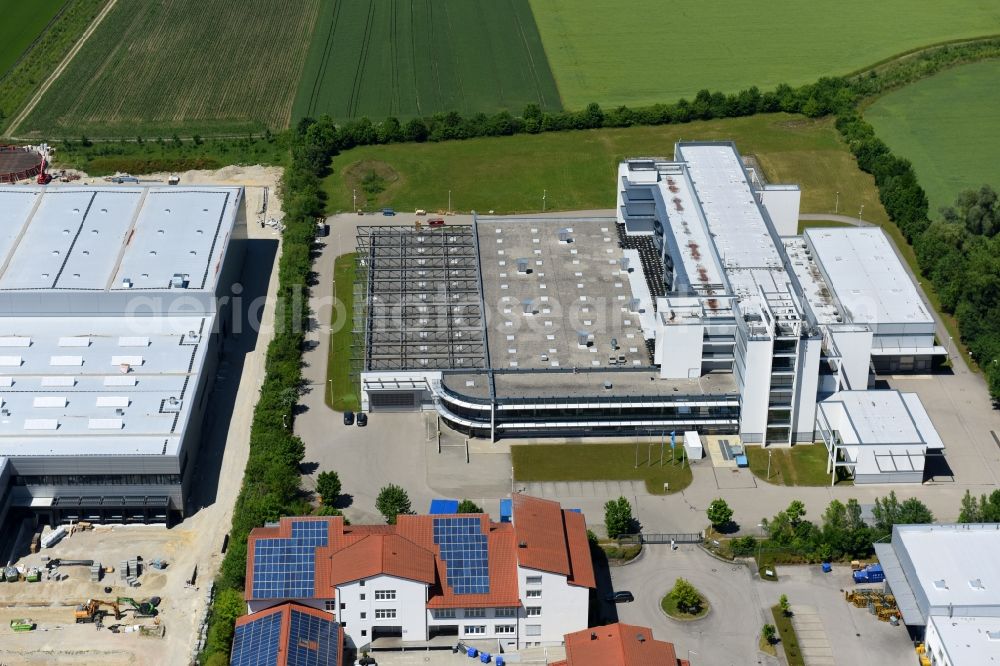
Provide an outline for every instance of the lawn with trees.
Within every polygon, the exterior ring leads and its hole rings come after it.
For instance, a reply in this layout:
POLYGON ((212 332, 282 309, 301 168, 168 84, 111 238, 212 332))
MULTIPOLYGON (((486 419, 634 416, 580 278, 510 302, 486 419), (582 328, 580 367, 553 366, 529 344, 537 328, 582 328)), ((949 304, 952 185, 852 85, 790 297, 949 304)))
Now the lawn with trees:
POLYGON ((661 600, 661 608, 669 617, 680 620, 698 620, 708 614, 710 606, 707 600, 690 582, 683 578, 677 578, 673 587, 661 600))

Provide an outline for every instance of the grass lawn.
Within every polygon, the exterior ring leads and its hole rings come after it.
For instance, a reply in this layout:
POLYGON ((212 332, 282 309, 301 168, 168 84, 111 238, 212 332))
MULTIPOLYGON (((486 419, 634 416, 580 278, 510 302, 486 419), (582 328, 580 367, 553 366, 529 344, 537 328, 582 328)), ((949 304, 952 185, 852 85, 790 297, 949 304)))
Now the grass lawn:
MULTIPOLYGON (((659 444, 638 444, 638 467, 636 467, 636 444, 514 444, 511 449, 515 480, 522 482, 547 481, 627 480, 644 480, 648 492, 655 494, 664 494, 663 483, 669 483, 669 493, 681 491, 691 483, 692 475, 689 467, 678 464, 671 464, 669 446, 665 450, 663 467, 659 465, 659 444)), ((678 457, 682 455, 680 447, 678 457)))
POLYGON ((854 225, 843 222, 828 220, 810 220, 806 221, 800 220, 797 229, 798 234, 802 234, 806 228, 835 228, 850 227, 854 225))
POLYGON ((805 664, 791 620, 791 616, 786 616, 782 611, 779 605, 776 605, 771 608, 772 615, 774 619, 774 623, 789 666, 805 666, 805 664))
POLYGON ((776 485, 797 486, 825 486, 830 484, 830 475, 826 472, 827 450, 824 444, 801 444, 790 447, 774 447, 767 449, 760 446, 745 446, 751 471, 759 478, 776 485), (769 454, 771 458, 770 479, 767 478, 768 462, 769 454))
POLYGON ((707 600, 701 595, 701 604, 699 612, 692 614, 687 613, 680 610, 672 596, 668 593, 661 601, 661 607, 666 614, 674 619, 684 621, 699 619, 707 615, 710 610, 710 606, 707 600))
POLYGON ((673 155, 674 142, 681 140, 733 139, 742 153, 755 155, 770 181, 801 184, 803 213, 832 213, 839 190, 841 210, 857 210, 864 204, 866 218, 876 222, 888 222, 870 175, 862 173, 829 119, 813 120, 790 114, 769 114, 743 118, 691 122, 687 124, 522 135, 436 143, 368 146, 352 149, 333 158, 332 174, 323 181, 330 212, 351 210, 358 164, 379 165, 378 172, 388 174, 389 184, 370 207, 395 206, 397 210, 447 210, 450 189, 453 209, 518 213, 541 211, 543 189, 548 210, 613 209, 616 200, 615 179, 618 162, 629 155, 673 155))
POLYGON ((376 121, 389 116, 404 118, 453 111, 468 115, 505 109, 519 115, 529 102, 549 111, 561 108, 560 101, 528 0, 327 0, 323 1, 293 111, 296 118, 328 114, 338 119, 366 116, 376 121))
POLYGON ((896 154, 912 161, 920 183, 927 193, 932 217, 936 217, 940 207, 951 205, 962 190, 988 184, 1000 189, 1000 162, 996 158, 1000 145, 1000 85, 1000 60, 988 60, 958 67, 906 86, 879 99, 865 110, 864 116, 875 128, 879 137, 887 143, 896 154))
POLYGON ((341 412, 349 410, 356 411, 360 409, 360 398, 357 383, 350 378, 350 364, 353 340, 351 316, 353 309, 353 293, 355 274, 355 253, 338 256, 334 263, 335 300, 343 305, 344 309, 334 308, 332 326, 330 337, 330 352, 328 357, 326 402, 331 408, 341 412))
POLYGON ((634 0, 626 9, 604 0, 531 0, 532 10, 565 107, 577 110, 594 101, 608 106, 672 102, 681 97, 691 98, 702 88, 731 92, 755 85, 766 91, 781 83, 795 85, 814 81, 821 76, 845 74, 910 49, 946 40, 1000 33, 1000 16, 994 4, 980 0, 955 0, 935 3, 892 0, 877 2, 850 0, 834 3, 804 3, 793 0, 774 0, 764 3, 634 0))

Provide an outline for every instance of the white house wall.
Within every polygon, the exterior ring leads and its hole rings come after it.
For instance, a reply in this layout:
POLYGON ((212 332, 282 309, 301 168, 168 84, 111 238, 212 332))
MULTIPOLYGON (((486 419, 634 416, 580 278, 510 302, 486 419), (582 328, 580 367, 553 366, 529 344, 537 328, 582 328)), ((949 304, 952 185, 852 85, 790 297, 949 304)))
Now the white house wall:
POLYGON ((580 631, 588 626, 589 612, 589 588, 569 585, 565 576, 518 567, 518 582, 520 595, 524 606, 518 623, 522 647, 540 645, 546 646, 563 645, 565 634, 580 631), (527 616, 528 608, 537 606, 542 608, 540 616, 527 616), (527 578, 541 576, 541 584, 528 584, 527 578), (528 597, 528 591, 541 589, 541 597, 528 597), (540 626, 540 631, 536 636, 531 628, 540 626))
POLYGON ((363 586, 358 581, 337 587, 337 620, 343 624, 349 644, 355 647, 363 647, 371 642, 373 627, 401 627, 403 641, 427 641, 426 609, 427 584, 383 575, 365 580, 363 586), (376 592, 380 590, 391 590, 396 592, 394 600, 376 600, 376 592), (376 619, 377 609, 395 609, 396 618, 376 619))

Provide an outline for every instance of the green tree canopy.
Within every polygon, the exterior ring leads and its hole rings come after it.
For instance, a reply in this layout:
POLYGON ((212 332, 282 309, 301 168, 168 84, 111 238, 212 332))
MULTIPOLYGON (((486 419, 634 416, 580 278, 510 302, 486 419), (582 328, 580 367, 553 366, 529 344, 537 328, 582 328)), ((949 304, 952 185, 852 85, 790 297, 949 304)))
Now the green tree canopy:
POLYGON ((317 474, 316 491, 321 498, 323 506, 334 506, 340 495, 342 487, 338 473, 334 471, 324 471, 317 474))
POLYGON ((673 587, 669 594, 680 611, 685 613, 694 614, 700 612, 703 601, 699 592, 690 582, 683 578, 677 578, 673 587))
POLYGON ((472 501, 464 498, 459 504, 457 511, 460 514, 479 514, 484 513, 483 509, 472 501))
POLYGON ((398 515, 404 515, 412 513, 411 503, 407 493, 402 487, 394 484, 389 484, 381 489, 376 500, 376 508, 389 524, 395 524, 398 515))
POLYGON ((706 512, 709 519, 713 527, 718 527, 726 525, 730 523, 734 514, 733 510, 729 506, 727 502, 721 498, 717 498, 710 503, 706 512))
POLYGON ((625 497, 620 497, 616 500, 609 500, 605 505, 605 524, 607 532, 609 538, 617 538, 622 535, 634 532, 635 523, 631 505, 625 497))

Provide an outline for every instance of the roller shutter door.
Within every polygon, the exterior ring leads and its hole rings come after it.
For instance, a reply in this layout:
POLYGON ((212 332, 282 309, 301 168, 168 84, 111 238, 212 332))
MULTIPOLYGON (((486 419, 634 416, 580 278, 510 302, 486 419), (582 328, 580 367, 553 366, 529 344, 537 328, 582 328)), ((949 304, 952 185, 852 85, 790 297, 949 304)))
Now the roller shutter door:
POLYGON ((418 392, 414 391, 378 391, 369 393, 370 406, 373 411, 412 411, 417 409, 418 405, 418 392))

